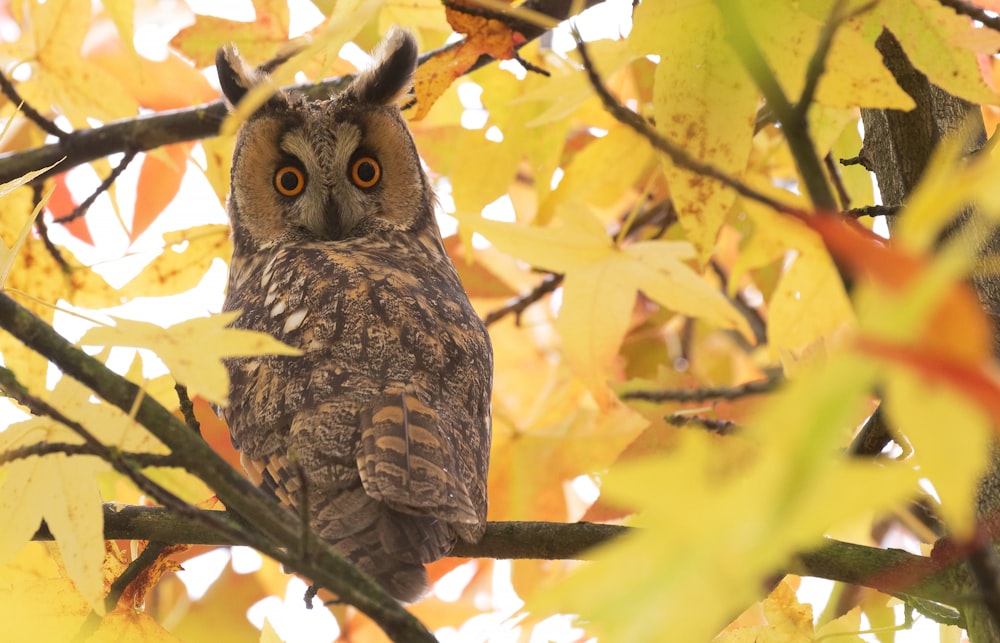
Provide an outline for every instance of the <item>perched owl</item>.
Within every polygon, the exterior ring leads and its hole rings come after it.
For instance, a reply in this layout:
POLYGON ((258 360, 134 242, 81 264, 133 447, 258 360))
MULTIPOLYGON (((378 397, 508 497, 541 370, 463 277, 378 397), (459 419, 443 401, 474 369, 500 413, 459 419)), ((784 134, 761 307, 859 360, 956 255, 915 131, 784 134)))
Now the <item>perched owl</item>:
MULTIPOLYGON (((410 89, 418 55, 414 37, 405 30, 393 29, 374 54, 373 65, 340 94, 327 100, 312 100, 293 92, 276 94, 241 126, 235 147, 228 207, 234 245, 224 309, 242 311, 233 327, 265 332, 302 351, 301 357, 269 356, 228 360, 231 385, 228 407, 222 410, 248 476, 298 515, 305 508, 313 530, 402 601, 417 601, 428 589, 424 564, 448 555, 458 537, 473 543, 484 533, 487 503, 486 484, 491 434, 492 349, 486 329, 472 308, 443 244, 434 216, 432 191, 397 103, 410 89)), ((216 63, 223 94, 234 105, 264 76, 230 47, 219 50, 216 63)))

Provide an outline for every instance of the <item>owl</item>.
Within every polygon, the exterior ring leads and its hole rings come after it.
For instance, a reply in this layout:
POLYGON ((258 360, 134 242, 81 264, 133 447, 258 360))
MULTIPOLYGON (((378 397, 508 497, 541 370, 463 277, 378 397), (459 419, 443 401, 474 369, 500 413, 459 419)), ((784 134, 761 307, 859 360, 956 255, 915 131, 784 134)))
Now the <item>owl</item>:
MULTIPOLYGON (((228 359, 231 388, 228 406, 221 410, 248 476, 341 553, 403 603, 418 600, 427 590, 426 564, 448 554, 458 538, 474 543, 484 533, 487 503, 486 483, 491 435, 492 347, 484 325, 475 313, 445 248, 434 216, 434 195, 397 103, 410 91, 418 50, 410 32, 394 28, 373 54, 373 64, 336 97, 318 101, 293 91, 276 93, 240 127, 235 147, 228 207, 234 245, 224 309, 241 313, 232 326, 266 333, 302 351, 300 355, 228 359)), ((233 106, 266 75, 248 66, 231 46, 219 50, 216 65, 224 96, 233 106)))

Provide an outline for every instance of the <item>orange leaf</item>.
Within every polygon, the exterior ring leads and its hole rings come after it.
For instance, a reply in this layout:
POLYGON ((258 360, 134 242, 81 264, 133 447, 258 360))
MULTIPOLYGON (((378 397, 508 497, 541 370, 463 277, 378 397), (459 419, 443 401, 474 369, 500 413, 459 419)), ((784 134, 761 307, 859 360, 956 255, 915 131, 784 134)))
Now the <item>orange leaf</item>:
POLYGON ((192 144, 186 143, 164 146, 161 150, 166 154, 167 159, 151 154, 145 155, 137 184, 134 214, 130 236, 131 241, 137 239, 155 220, 175 197, 180 187, 187 165, 187 156, 192 144))
MULTIPOLYGON (((54 218, 62 217, 71 213, 78 205, 66 184, 66 174, 58 174, 54 179, 55 187, 47 204, 47 208, 54 218)), ((71 235, 83 242, 93 246, 94 242, 84 215, 68 222, 61 224, 71 235)))
MULTIPOLYGON (((526 42, 523 35, 511 29, 501 21, 472 15, 447 6, 446 15, 449 23, 455 31, 467 35, 466 39, 453 49, 446 51, 419 67, 415 75, 414 84, 417 106, 412 120, 420 120, 425 116, 436 101, 453 82, 460 77, 484 54, 499 60, 512 59, 516 52, 516 46, 526 42)), ((460 0, 456 0, 455 5, 466 5, 460 0)))
MULTIPOLYGON (((911 286, 927 273, 929 263, 926 257, 912 255, 890 245, 883 239, 855 221, 828 215, 797 217, 818 233, 841 270, 852 276, 866 278, 892 291, 901 291, 911 286)), ((943 354, 971 365, 979 364, 993 351, 993 330, 991 322, 984 312, 977 295, 969 284, 963 282, 952 285, 942 298, 917 343, 930 352, 943 354)))
MULTIPOLYGON (((240 460, 240 454, 234 449, 226 423, 218 417, 204 398, 197 396, 192 400, 194 407, 194 414, 200 425, 201 433, 203 438, 215 452, 225 459, 229 464, 239 471, 243 470, 240 460)), ((179 412, 174 413, 180 417, 179 412)))
POLYGON ((175 109, 211 101, 218 98, 218 93, 197 69, 175 52, 169 52, 166 59, 158 61, 132 55, 117 40, 87 54, 87 59, 116 77, 142 107, 157 110, 175 109))
POLYGON ((479 52, 472 48, 467 48, 464 42, 458 47, 445 51, 418 67, 414 77, 414 89, 416 100, 416 110, 412 116, 413 120, 420 120, 428 113, 433 105, 455 80, 461 77, 465 72, 479 57, 479 52))
MULTIPOLYGON (((475 49, 478 53, 487 54, 497 59, 507 60, 513 58, 515 54, 515 47, 525 41, 524 36, 515 31, 499 20, 472 15, 449 5, 446 9, 446 18, 456 33, 466 34, 467 38, 463 46, 475 49)), ((459 0, 452 4, 474 8, 474 4, 459 0)))
POLYGON ((1000 382, 984 368, 975 366, 948 355, 943 355, 925 347, 895 345, 882 341, 863 337, 858 339, 857 346, 863 352, 893 362, 907 366, 919 373, 932 382, 946 385, 970 398, 992 416, 995 426, 1000 427, 1000 382))

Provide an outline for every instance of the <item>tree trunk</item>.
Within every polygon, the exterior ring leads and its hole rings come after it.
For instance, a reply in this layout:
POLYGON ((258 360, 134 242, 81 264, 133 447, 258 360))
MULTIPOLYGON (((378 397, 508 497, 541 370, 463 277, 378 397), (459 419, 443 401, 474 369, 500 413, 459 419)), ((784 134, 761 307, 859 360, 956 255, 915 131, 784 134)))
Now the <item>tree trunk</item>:
MULTIPOLYGON (((968 136, 966 153, 973 153, 985 143, 986 137, 982 116, 977 106, 944 92, 913 67, 895 37, 885 30, 876 42, 887 66, 901 86, 916 102, 916 108, 908 113, 895 110, 861 110, 865 133, 861 159, 867 168, 875 173, 884 204, 891 205, 903 204, 920 179, 933 152, 944 138, 957 134, 968 136)), ((1000 628, 980 602, 973 602, 962 609, 971 643, 1000 642, 1000 628)), ((994 449, 993 466, 981 484, 978 502, 979 518, 983 520, 995 514, 1000 505, 1000 450, 994 449)), ((1000 237, 991 233, 991 228, 965 211, 946 232, 945 237, 962 225, 975 226, 981 254, 988 255, 1000 252, 1000 237)), ((972 279, 984 308, 995 322, 1000 318, 1000 279, 995 274, 972 279)), ((994 354, 1000 357, 1000 333, 994 333, 994 354)), ((979 595, 979 587, 962 588, 974 596, 979 595)))

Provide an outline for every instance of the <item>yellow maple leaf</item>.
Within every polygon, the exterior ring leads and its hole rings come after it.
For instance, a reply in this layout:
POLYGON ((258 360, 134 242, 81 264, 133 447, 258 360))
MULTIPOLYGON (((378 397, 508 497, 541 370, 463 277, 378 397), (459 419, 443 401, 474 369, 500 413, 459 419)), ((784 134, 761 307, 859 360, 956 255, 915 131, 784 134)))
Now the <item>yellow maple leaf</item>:
POLYGON ((280 342, 267 334, 226 327, 241 314, 236 311, 190 320, 165 328, 146 322, 115 318, 115 327, 107 326, 90 329, 80 340, 80 345, 121 346, 150 349, 160 357, 176 380, 188 387, 191 396, 200 395, 210 402, 221 404, 225 403, 229 388, 229 376, 221 360, 227 357, 273 354, 295 356, 302 352, 280 342))
POLYGON ((999 95, 985 82, 976 54, 990 56, 1000 48, 1000 34, 976 24, 972 20, 933 0, 887 0, 876 5, 870 14, 860 18, 877 25, 876 33, 880 32, 883 25, 892 32, 915 67, 926 75, 931 82, 952 94, 970 101, 997 104, 999 95))
POLYGON ((807 643, 833 637, 846 643, 863 643, 863 639, 855 633, 860 631, 860 608, 855 608, 838 618, 818 628, 814 628, 812 610, 809 605, 800 603, 793 589, 786 579, 782 581, 761 604, 767 624, 747 627, 740 627, 724 632, 714 639, 712 643, 807 643))
POLYGON ((288 43, 290 17, 287 0, 253 0, 255 19, 251 21, 236 21, 209 15, 196 15, 194 23, 180 30, 171 40, 170 45, 192 59, 199 68, 214 65, 216 52, 221 44, 229 42, 235 44, 244 55, 251 54, 258 63, 274 56, 280 48, 288 43))
POLYGON ((164 234, 164 246, 160 253, 131 280, 118 290, 119 297, 127 299, 142 296, 165 296, 183 293, 197 286, 217 258, 228 259, 232 254, 232 244, 228 225, 218 224, 206 224, 164 234))
MULTIPOLYGON (((7 474, 0 491, 0 515, 4 516, 5 527, 0 534, 0 565, 7 564, 31 538, 44 519, 57 542, 69 577, 78 591, 96 612, 103 614, 104 586, 102 568, 104 558, 102 501, 95 478, 96 473, 107 469, 107 464, 94 457, 54 454, 15 460, 6 466, 7 474)), ((82 440, 67 428, 48 418, 33 418, 15 424, 0 435, 0 451, 41 442, 64 442, 80 444, 82 440)))
MULTIPOLYGON (((629 40, 638 55, 657 54, 662 58, 655 71, 653 113, 658 131, 693 156, 735 177, 741 176, 749 158, 758 103, 758 91, 725 41, 723 21, 714 2, 700 1, 679 4, 647 2, 639 5, 629 40)), ((680 223, 687 237, 696 246, 700 261, 706 261, 713 251, 717 234, 735 199, 735 193, 717 182, 679 167, 665 158, 664 169, 680 223)))
POLYGON ((562 304, 558 320, 566 358, 604 404, 609 399, 604 383, 628 327, 636 295, 640 290, 665 307, 699 318, 723 328, 735 328, 746 335, 750 333, 746 321, 725 298, 686 263, 695 257, 691 243, 676 241, 647 241, 620 248, 614 245, 601 223, 584 208, 562 225, 543 228, 458 215, 464 233, 479 232, 499 249, 542 269, 565 274, 562 304))

